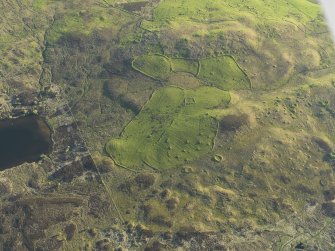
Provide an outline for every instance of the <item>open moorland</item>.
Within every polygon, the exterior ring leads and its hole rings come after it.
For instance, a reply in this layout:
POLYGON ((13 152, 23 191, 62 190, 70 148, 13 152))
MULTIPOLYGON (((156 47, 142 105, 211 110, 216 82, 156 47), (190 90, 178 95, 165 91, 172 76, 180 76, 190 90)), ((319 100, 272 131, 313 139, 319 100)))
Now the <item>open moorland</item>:
POLYGON ((34 114, 43 117, 52 131, 53 151, 35 163, 26 163, 0 172, 0 250, 302 250, 335 250, 335 189, 335 51, 319 6, 315 0, 210 0, 140 0, 76 0, 70 1, 34 0, 0 1, 0 115, 2 119, 34 114))

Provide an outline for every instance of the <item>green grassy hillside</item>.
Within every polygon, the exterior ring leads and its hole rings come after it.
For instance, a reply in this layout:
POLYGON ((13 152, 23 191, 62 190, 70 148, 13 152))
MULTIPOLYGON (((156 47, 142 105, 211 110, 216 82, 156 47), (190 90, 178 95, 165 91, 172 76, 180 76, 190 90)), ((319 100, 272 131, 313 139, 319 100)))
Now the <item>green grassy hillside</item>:
POLYGON ((192 90, 185 90, 175 87, 167 87, 154 93, 152 97, 144 107, 138 116, 128 124, 122 133, 120 139, 114 139, 109 142, 106 147, 107 152, 112 156, 117 163, 135 169, 141 168, 144 164, 158 169, 162 169, 174 167, 194 160, 211 151, 217 130, 217 122, 215 118, 223 112, 217 108, 228 104, 230 97, 228 93, 212 87, 202 87, 192 90))
POLYGON ((317 1, 311 0, 94 0, 30 0, 16 1, 0 0, 0 115, 3 119, 33 113, 44 117, 53 131, 54 152, 37 163, 25 164, 0 173, 0 250, 283 250, 295 250, 303 246, 305 250, 335 250, 334 232, 335 206, 335 100, 335 50, 317 1), (93 156, 94 163, 87 161, 88 155, 93 156), (74 135, 79 140, 73 141, 68 138, 74 135))
POLYGON ((159 80, 165 80, 176 72, 181 72, 190 73, 204 82, 204 84, 211 85, 223 90, 248 89, 251 87, 251 82, 247 75, 239 66, 236 62, 233 57, 225 55, 225 56, 216 57, 201 59, 171 58, 161 55, 156 54, 154 55, 146 55, 135 58, 132 63, 132 67, 136 70, 149 77, 159 80))

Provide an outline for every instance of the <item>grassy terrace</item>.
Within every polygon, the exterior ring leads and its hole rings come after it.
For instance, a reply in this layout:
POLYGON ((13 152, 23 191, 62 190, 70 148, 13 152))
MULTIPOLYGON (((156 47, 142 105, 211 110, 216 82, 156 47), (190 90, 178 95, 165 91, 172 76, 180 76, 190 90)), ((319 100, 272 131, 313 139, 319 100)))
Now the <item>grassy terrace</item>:
POLYGON ((125 128, 120 138, 110 140, 106 147, 107 151, 114 159, 118 163, 131 168, 140 168, 146 165, 159 169, 170 168, 194 160, 211 151, 213 142, 217 131, 217 122, 215 118, 224 112, 224 110, 216 108, 223 107, 229 103, 230 99, 229 93, 213 87, 202 87, 192 90, 186 90, 175 87, 166 87, 155 92, 150 100, 144 107, 140 114, 125 128))
POLYGON ((228 56, 223 56, 219 57, 204 59, 200 60, 201 66, 199 73, 199 78, 210 84, 211 84, 219 88, 224 90, 239 89, 246 89, 250 88, 250 81, 247 75, 245 74, 232 57, 228 56))
POLYGON ((175 72, 184 72, 189 73, 195 76, 199 75, 198 74, 199 68, 199 61, 197 60, 188 59, 180 58, 173 58, 172 60, 171 58, 172 70, 175 72))
POLYGON ((171 64, 169 58, 159 55, 154 54, 156 55, 149 55, 141 56, 135 59, 132 64, 132 67, 136 70, 146 75, 155 79, 165 79, 170 75, 171 69, 171 64))

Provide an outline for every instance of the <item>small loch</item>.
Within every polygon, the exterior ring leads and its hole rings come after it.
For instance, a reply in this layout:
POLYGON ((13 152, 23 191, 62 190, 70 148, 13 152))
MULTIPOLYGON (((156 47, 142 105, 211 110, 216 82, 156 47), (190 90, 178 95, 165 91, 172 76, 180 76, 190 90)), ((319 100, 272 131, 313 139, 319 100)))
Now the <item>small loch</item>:
POLYGON ((0 171, 17 166, 26 162, 30 163, 40 160, 42 154, 47 154, 51 153, 52 149, 51 130, 43 118, 35 115, 26 116, 14 119, 10 119, 0 120, 0 171))

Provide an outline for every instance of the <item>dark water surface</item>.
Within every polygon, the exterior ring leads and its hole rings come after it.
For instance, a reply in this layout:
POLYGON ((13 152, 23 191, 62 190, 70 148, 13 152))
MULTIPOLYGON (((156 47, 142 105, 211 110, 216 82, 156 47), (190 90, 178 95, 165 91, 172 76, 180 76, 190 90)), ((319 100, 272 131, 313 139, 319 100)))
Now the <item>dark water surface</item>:
POLYGON ((41 155, 50 153, 52 149, 51 130, 42 118, 34 115, 14 119, 8 119, 0 121, 0 171, 19 165, 25 162, 34 162, 41 159, 41 155))

